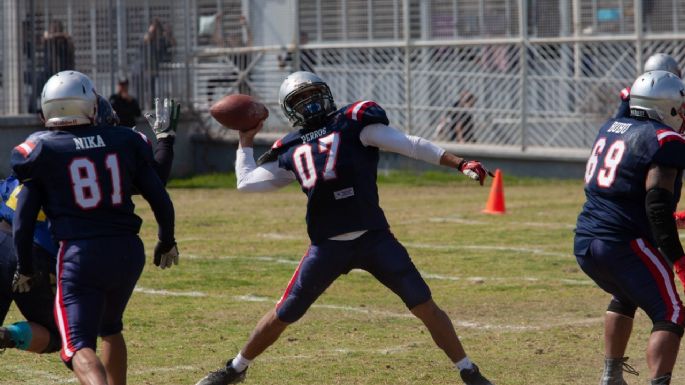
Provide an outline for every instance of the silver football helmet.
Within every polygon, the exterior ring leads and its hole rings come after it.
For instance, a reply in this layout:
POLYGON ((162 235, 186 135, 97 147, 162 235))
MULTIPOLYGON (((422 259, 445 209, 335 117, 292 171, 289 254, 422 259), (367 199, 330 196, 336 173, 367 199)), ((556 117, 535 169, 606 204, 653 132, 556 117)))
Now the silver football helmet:
POLYGON ((663 53, 657 53, 650 56, 645 63, 644 68, 644 72, 659 70, 667 71, 672 73, 679 77, 682 77, 680 68, 676 60, 671 56, 667 54, 663 53))
POLYGON ((93 124, 96 116, 97 96, 91 80, 85 75, 76 71, 62 71, 52 76, 44 85, 41 96, 41 103, 42 113, 45 123, 45 127, 58 127, 88 124, 93 124))
POLYGON ((283 82, 279 91, 279 103, 283 111, 293 126, 301 126, 306 129, 314 129, 319 127, 325 122, 325 118, 336 109, 333 97, 329 87, 320 77, 310 72, 304 71, 300 71, 290 74, 283 82))
POLYGON ((668 71, 658 70, 660 71, 651 71, 643 74, 634 82, 630 90, 630 102, 631 116, 641 116, 661 122, 677 131, 682 132, 685 127, 685 88, 680 78, 668 71))

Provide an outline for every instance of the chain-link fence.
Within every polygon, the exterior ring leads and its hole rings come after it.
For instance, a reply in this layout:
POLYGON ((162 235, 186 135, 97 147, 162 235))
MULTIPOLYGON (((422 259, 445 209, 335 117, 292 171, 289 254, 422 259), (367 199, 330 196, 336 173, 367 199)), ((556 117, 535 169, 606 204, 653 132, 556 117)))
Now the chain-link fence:
POLYGON ((149 108, 153 96, 170 96, 180 99, 212 125, 205 112, 212 103, 228 93, 242 92, 254 95, 268 105, 272 112, 268 127, 275 132, 288 130, 277 103, 278 86, 288 73, 298 69, 314 71, 329 83, 339 106, 361 99, 374 99, 389 112, 391 124, 412 133, 437 140, 466 144, 507 145, 522 149, 532 147, 587 148, 598 126, 618 105, 618 92, 638 75, 646 57, 656 52, 667 52, 682 61, 685 54, 685 4, 678 0, 225 0, 5 0, 0 11, 3 26, 0 30, 0 114, 32 113, 37 109, 38 92, 49 75, 70 65, 93 78, 101 95, 113 94, 120 76, 130 79, 130 92, 149 108))

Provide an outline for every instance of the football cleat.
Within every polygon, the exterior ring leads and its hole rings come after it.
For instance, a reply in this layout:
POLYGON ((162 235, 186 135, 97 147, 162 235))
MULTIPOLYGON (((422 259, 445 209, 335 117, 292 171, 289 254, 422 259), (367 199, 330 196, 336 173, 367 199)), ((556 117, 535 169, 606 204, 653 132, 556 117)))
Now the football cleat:
POLYGON ((466 385, 494 385, 480 373, 479 368, 474 364, 472 369, 464 369, 460 371, 460 376, 463 381, 466 385))
POLYGON ((630 374, 639 375, 639 374, 632 366, 627 363, 628 357, 621 358, 605 358, 605 365, 602 377, 599 385, 627 385, 627 383, 622 376, 624 371, 630 374))
POLYGON ((199 381, 196 385, 221 385, 236 384, 244 381, 246 376, 247 368, 241 372, 237 372, 231 365, 231 361, 229 361, 225 367, 215 371, 210 372, 209 374, 199 381))
POLYGON ((4 327, 0 327, 0 351, 2 351, 6 349, 7 348, 13 348, 16 346, 15 342, 11 339, 9 330, 8 329, 4 327))

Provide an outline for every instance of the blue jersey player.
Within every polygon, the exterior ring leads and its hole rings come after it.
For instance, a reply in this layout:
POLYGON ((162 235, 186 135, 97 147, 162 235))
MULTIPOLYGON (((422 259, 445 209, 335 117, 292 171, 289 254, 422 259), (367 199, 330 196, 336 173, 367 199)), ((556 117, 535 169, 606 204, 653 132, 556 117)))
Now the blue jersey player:
POLYGON ((241 133, 236 165, 238 189, 242 191, 270 191, 297 181, 308 198, 306 220, 311 244, 277 305, 263 317, 239 354, 224 367, 207 375, 197 385, 223 385, 243 381, 249 363, 276 341, 285 328, 300 319, 311 305, 334 280, 354 268, 365 269, 401 298, 409 310, 425 324, 436 343, 457 367, 464 382, 470 385, 486 385, 491 384, 468 358, 446 313, 434 303, 429 288, 412 262, 406 250, 394 237, 379 202, 376 180, 380 149, 398 153, 431 163, 456 168, 482 184, 488 173, 479 162, 465 160, 449 153, 422 138, 407 135, 389 126, 385 111, 373 101, 360 101, 337 110, 327 84, 313 73, 303 71, 290 74, 282 84, 279 93, 281 107, 294 126, 301 127, 280 140, 259 160, 260 166, 255 163, 252 150, 254 136, 261 127, 241 133))
POLYGON ((30 291, 35 276, 33 268, 31 248, 37 214, 42 206, 50 222, 50 230, 59 244, 56 273, 57 279, 54 314, 62 341, 61 356, 82 384, 126 384, 126 348, 122 332, 122 315, 144 264, 144 249, 138 234, 142 220, 133 213, 132 193, 135 187, 150 204, 159 225, 159 241, 155 249, 155 264, 165 269, 179 260, 174 237, 174 212, 172 203, 153 167, 151 146, 140 134, 125 127, 94 125, 97 97, 90 78, 75 71, 63 71, 50 78, 43 88, 41 103, 46 127, 53 129, 33 135, 14 149, 11 158, 13 170, 24 186, 19 194, 14 220, 14 240, 18 262, 12 289, 20 293, 30 291), (99 335, 104 341, 102 353, 107 359, 104 366, 95 354, 96 340, 99 335))
POLYGON ((646 312, 653 325, 647 349, 647 361, 653 385, 669 384, 683 331, 685 311, 675 287, 672 264, 683 281, 685 261, 673 214, 680 196, 682 181, 682 172, 685 167, 685 138, 681 135, 685 116, 685 90, 680 78, 667 71, 651 71, 640 76, 632 85, 630 99, 631 117, 611 119, 601 127, 587 163, 585 178, 586 201, 577 221, 574 249, 580 267, 603 289, 612 295, 605 317, 605 365, 601 385, 625 385, 621 370, 626 365, 624 355, 632 328, 634 315, 638 307, 646 312))
MULTIPOLYGON (((0 228, 2 240, 0 244, 0 324, 2 324, 13 300, 27 321, 19 321, 5 327, 0 327, 0 349, 15 348, 36 353, 50 353, 58 351, 61 347, 61 342, 54 316, 53 307, 56 278, 55 271, 58 247, 52 238, 48 226, 49 222, 41 209, 38 216, 34 234, 33 258, 35 277, 31 290, 26 293, 12 293, 11 285, 17 262, 11 235, 11 227, 17 202, 17 196, 22 186, 14 175, 0 181, 0 228)), ((162 181, 166 183, 173 158, 173 148, 176 126, 179 116, 179 105, 172 100, 164 99, 163 103, 155 99, 155 113, 146 114, 147 119, 157 138, 157 145, 154 151, 154 160, 153 167, 162 181)), ((96 124, 102 126, 118 126, 118 118, 107 100, 98 95, 96 124)))

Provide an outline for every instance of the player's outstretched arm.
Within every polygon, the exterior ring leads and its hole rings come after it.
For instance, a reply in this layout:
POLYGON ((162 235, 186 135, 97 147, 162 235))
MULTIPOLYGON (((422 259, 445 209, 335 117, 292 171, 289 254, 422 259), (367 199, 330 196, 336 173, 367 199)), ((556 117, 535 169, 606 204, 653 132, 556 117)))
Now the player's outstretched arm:
POLYGON ((175 216, 173 204, 169 196, 162 183, 151 166, 147 163, 143 162, 138 168, 135 181, 135 185, 150 205, 158 225, 158 242, 154 251, 154 264, 164 269, 174 264, 178 265, 178 257, 179 255, 174 236, 175 216))
POLYGON ((279 167, 277 161, 266 162, 258 167, 254 159, 253 149, 254 137, 261 129, 263 125, 263 120, 254 129, 243 132, 239 132, 239 147, 236 154, 236 160, 235 169, 237 180, 237 190, 244 192, 266 192, 276 190, 289 184, 295 180, 294 174, 286 170, 279 167))
POLYGON ((154 159, 153 168, 165 186, 169 177, 174 156, 173 148, 175 140, 177 126, 180 118, 180 104, 176 102, 172 99, 166 98, 162 100, 156 97, 154 101, 155 109, 155 113, 146 113, 145 118, 153 131, 157 139, 157 145, 154 151, 154 159))
POLYGON ((467 176, 477 181, 482 185, 487 175, 493 176, 488 170, 484 168, 480 162, 476 161, 469 161, 448 152, 431 142, 427 140, 417 136, 408 135, 395 128, 382 124, 378 123, 369 125, 363 128, 360 134, 360 139, 365 146, 372 146, 377 147, 383 150, 396 153, 432 164, 446 166, 452 168, 456 168, 467 176))
POLYGON ((24 183, 17 196, 17 205, 13 220, 13 238, 18 260, 16 273, 13 280, 12 287, 15 292, 24 293, 30 290, 31 281, 34 274, 33 265, 33 237, 36 225, 36 219, 40 210, 41 204, 41 192, 39 187, 35 185, 33 181, 29 181, 24 183))

